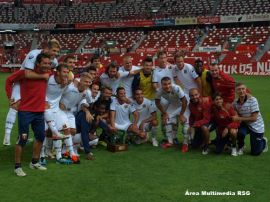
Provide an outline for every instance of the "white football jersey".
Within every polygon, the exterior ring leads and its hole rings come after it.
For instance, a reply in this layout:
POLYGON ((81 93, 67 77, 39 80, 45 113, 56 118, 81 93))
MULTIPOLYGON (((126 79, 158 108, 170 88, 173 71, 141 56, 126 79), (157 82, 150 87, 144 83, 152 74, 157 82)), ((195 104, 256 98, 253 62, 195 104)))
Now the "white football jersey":
MULTIPOLYGON (((123 77, 121 80, 121 85, 125 88, 126 96, 129 98, 133 97, 132 96, 132 83, 134 79, 134 76, 126 76, 128 77, 123 77)), ((129 75, 129 71, 127 71, 123 68, 125 67, 120 67, 119 72, 128 73, 129 75)), ((132 67, 131 71, 139 70, 140 68, 141 67, 133 66, 132 67)))
POLYGON ((46 96, 46 100, 50 106, 50 109, 54 110, 52 111, 57 111, 59 108, 59 103, 62 95, 66 88, 67 87, 62 88, 61 85, 56 82, 55 77, 53 74, 51 77, 50 75, 47 85, 46 96))
POLYGON ((173 74, 175 78, 179 79, 179 80, 183 85, 184 91, 187 95, 189 94, 189 90, 193 88, 198 88, 198 86, 195 80, 197 77, 198 79, 198 75, 195 70, 193 66, 189 64, 185 63, 184 62, 184 66, 182 70, 180 70, 175 64, 173 67, 173 74))
POLYGON ((88 106, 93 103, 97 101, 97 100, 100 96, 100 90, 98 93, 95 98, 94 96, 93 98, 92 93, 90 89, 88 89, 84 92, 86 93, 85 99, 83 99, 79 105, 84 104, 86 104, 88 106))
POLYGON ((79 92, 78 88, 75 86, 73 82, 69 84, 65 90, 60 101, 60 103, 64 104, 67 110, 69 111, 75 109, 84 98, 85 100, 86 94, 86 92, 85 91, 81 92, 79 92))
POLYGON ((134 107, 130 104, 124 103, 125 104, 120 104, 117 99, 113 99, 113 101, 110 106, 110 110, 113 111, 115 111, 116 116, 115 117, 115 123, 121 125, 121 124, 126 125, 124 124, 130 123, 129 115, 135 111, 136 111, 134 107))
POLYGON ((154 105, 153 106, 153 102, 145 98, 144 99, 142 103, 143 104, 139 104, 135 101, 133 101, 132 106, 136 109, 139 114, 139 118, 138 125, 144 120, 150 118, 152 113, 156 111, 156 109, 154 105))
POLYGON ((161 88, 161 81, 163 77, 169 77, 171 79, 172 83, 174 83, 174 79, 172 70, 172 66, 170 65, 171 66, 166 66, 166 68, 163 68, 157 67, 153 70, 152 83, 158 83, 161 88))
POLYGON ((161 89, 160 88, 156 94, 156 99, 161 99, 161 97, 162 97, 170 103, 172 104, 175 103, 179 103, 181 98, 185 97, 185 95, 183 91, 180 86, 173 84, 172 85, 172 91, 168 93, 164 91, 161 89))
MULTIPOLYGON (((37 49, 33 50, 28 53, 21 66, 21 69, 29 69, 33 70, 35 66, 36 59, 37 57, 42 51, 41 49, 37 49)), ((52 68, 55 68, 58 64, 58 62, 56 58, 54 58, 52 62, 52 68)))
POLYGON ((109 74, 103 73, 100 77, 100 81, 103 86, 107 86, 111 88, 112 88, 112 93, 115 94, 117 89, 120 85, 121 81, 122 78, 128 76, 129 74, 129 72, 119 72, 120 74, 119 78, 115 79, 117 78, 111 78, 107 75, 109 74))

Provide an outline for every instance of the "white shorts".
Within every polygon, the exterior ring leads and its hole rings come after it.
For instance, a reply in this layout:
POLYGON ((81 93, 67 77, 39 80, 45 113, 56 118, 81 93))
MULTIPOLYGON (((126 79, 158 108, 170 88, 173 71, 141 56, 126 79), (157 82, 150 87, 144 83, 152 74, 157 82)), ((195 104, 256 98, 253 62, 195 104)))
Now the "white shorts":
POLYGON ((76 126, 75 117, 73 113, 74 112, 68 111, 64 111, 65 114, 68 120, 69 124, 69 128, 76 129, 76 126))
POLYGON ((152 105, 153 105, 153 108, 157 111, 158 110, 155 103, 155 100, 150 100, 152 105))
POLYGON ((165 98, 161 97, 160 102, 161 105, 165 108, 167 108, 169 104, 169 103, 165 98))
MULTIPOLYGON (((169 114, 169 119, 171 119, 171 121, 169 120, 170 123, 174 123, 175 121, 175 117, 178 117, 179 113, 180 114, 182 107, 182 103, 180 102, 178 103, 171 104, 173 103, 171 103, 168 105, 167 106, 166 112, 169 114)), ((188 106, 189 102, 189 99, 187 99, 187 105, 186 109, 184 113, 185 119, 186 117, 186 121, 187 125, 189 123, 190 111, 188 106)), ((176 120, 177 122, 177 119, 176 120)))
MULTIPOLYGON (((151 127, 152 128, 150 123, 145 123, 144 126, 143 130, 144 132, 148 132, 151 131, 151 127)), ((139 126, 138 125, 138 127, 139 127, 139 126)))
POLYGON ((130 122, 126 122, 128 123, 119 124, 115 123, 115 125, 116 129, 120 130, 127 131, 130 126, 132 123, 130 122))
POLYGON ((54 122, 57 129, 59 131, 69 128, 70 128, 70 126, 68 118, 65 113, 65 112, 59 109, 55 111, 51 110, 46 110, 45 113, 45 123, 46 121, 45 127, 46 131, 48 128, 47 122, 49 121, 54 122))
MULTIPOLYGON (((177 123, 178 117, 180 113, 182 108, 178 106, 170 104, 166 110, 166 111, 169 115, 169 120, 168 118, 167 123, 171 123, 175 124, 177 123)), ((187 107, 184 113, 184 115, 186 119, 186 122, 188 125, 189 121, 190 111, 188 107, 187 107)))
POLYGON ((13 101, 16 102, 21 99, 20 92, 20 84, 19 83, 15 83, 13 86, 12 91, 11 99, 15 100, 13 101))

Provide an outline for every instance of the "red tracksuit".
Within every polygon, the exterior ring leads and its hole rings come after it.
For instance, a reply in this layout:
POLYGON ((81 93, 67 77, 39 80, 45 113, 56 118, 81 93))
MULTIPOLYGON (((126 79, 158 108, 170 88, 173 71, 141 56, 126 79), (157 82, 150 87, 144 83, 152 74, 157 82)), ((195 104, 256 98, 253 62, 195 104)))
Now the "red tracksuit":
POLYGON ((190 115, 189 120, 190 126, 192 126, 198 128, 209 123, 211 119, 211 113, 210 115, 211 106, 212 102, 210 97, 203 97, 205 98, 200 98, 200 102, 195 104, 191 102, 189 103, 190 115))
POLYGON ((6 80, 6 94, 8 98, 10 98, 12 93, 12 87, 15 82, 20 82, 20 88, 21 100, 18 111, 39 112, 44 112, 45 110, 45 101, 46 93, 47 81, 44 79, 26 79, 25 76, 25 70, 20 70, 10 75, 6 80))
POLYGON ((216 123, 217 131, 219 135, 222 133, 225 128, 230 128, 237 129, 239 126, 239 122, 233 122, 231 117, 236 115, 236 113, 234 109, 230 104, 230 107, 227 103, 227 105, 224 103, 222 108, 216 107, 218 106, 213 105, 211 110, 212 120, 216 123))
POLYGON ((219 71, 220 78, 212 78, 212 85, 214 92, 219 92, 221 95, 224 101, 224 102, 228 103, 232 103, 234 101, 235 97, 235 82, 234 78, 233 78, 227 74, 224 74, 226 73, 219 71))

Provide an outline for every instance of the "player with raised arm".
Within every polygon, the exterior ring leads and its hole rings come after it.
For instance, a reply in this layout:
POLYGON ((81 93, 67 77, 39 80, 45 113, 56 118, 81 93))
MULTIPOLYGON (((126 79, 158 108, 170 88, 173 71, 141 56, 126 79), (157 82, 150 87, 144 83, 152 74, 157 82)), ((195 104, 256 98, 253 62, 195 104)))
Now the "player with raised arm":
MULTIPOLYGON (((6 93, 8 98, 11 99, 12 87, 15 82, 19 82, 21 90, 21 101, 18 110, 18 125, 19 133, 18 138, 15 149, 15 169, 14 171, 17 176, 26 176, 26 173, 22 169, 21 163, 23 148, 27 141, 29 136, 29 125, 31 124, 34 134, 36 140, 35 140, 33 148, 32 162, 29 165, 31 169, 46 170, 47 168, 43 166, 38 162, 39 160, 41 148, 45 137, 45 122, 44 118, 45 102, 46 94, 47 80, 43 79, 26 79, 26 70, 19 70, 7 78, 6 83, 6 93)), ((36 74, 47 75, 50 70, 51 65, 50 56, 46 54, 42 53, 37 56, 34 70, 36 74)))
MULTIPOLYGON (((60 48, 60 45, 58 41, 53 39, 48 42, 47 46, 43 49, 39 49, 30 51, 27 55, 22 64, 21 69, 25 69, 25 74, 26 78, 31 79, 43 79, 47 80, 48 79, 48 75, 38 74, 33 71, 35 64, 37 56, 41 53, 45 53, 49 55, 52 62, 51 68, 52 66, 52 68, 57 66, 58 64, 56 57, 56 56, 59 52, 60 48)), ((3 142, 3 145, 7 145, 6 146, 10 145, 10 139, 11 131, 16 120, 17 112, 18 107, 19 107, 21 97, 20 94, 20 87, 18 83, 14 83, 12 90, 12 94, 9 100, 9 103, 10 107, 6 118, 5 129, 5 134, 3 142)))

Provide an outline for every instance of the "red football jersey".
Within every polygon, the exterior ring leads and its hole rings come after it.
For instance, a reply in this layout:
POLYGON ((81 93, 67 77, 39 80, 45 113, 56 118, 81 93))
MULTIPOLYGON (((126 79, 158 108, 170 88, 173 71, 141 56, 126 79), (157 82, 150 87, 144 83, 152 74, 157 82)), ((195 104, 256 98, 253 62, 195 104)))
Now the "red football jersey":
POLYGON ((40 112, 44 112, 45 108, 45 99, 46 95, 47 81, 44 79, 26 79, 25 76, 25 70, 20 70, 10 75, 6 80, 6 93, 8 98, 12 97, 11 96, 12 91, 12 87, 15 82, 19 82, 20 84, 20 90, 21 98, 19 107, 19 111, 40 112))

